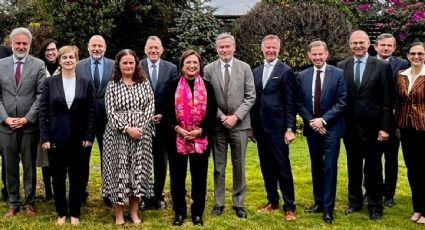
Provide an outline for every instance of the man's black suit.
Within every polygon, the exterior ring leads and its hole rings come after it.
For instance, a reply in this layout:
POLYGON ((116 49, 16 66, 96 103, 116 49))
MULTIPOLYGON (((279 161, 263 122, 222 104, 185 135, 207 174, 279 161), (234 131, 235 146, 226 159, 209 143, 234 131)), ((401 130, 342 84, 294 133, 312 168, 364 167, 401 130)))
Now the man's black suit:
MULTIPOLYGON (((164 128, 162 123, 156 124, 156 133, 153 139, 153 149, 152 149, 154 165, 154 194, 156 201, 152 201, 154 202, 163 200, 163 192, 166 178, 167 170, 167 163, 168 159, 163 140, 164 140, 164 128)), ((173 64, 164 60, 160 59, 158 70, 158 78, 156 86, 153 90, 154 91, 155 105, 155 115, 162 114, 164 106, 165 97, 172 81, 177 77, 177 67, 173 64)), ((140 63, 143 69, 147 75, 150 81, 149 69, 147 59, 143 59, 140 63)))
MULTIPOLYGON (((3 184, 4 185, 1 191, 4 200, 7 200, 8 195, 7 194, 7 189, 5 185, 5 177, 6 179, 5 169, 4 160, 2 160, 2 164, 1 177, 3 184)), ((0 59, 7 57, 12 55, 13 53, 10 47, 0 45, 0 59)), ((1 152, 0 154, 2 154, 1 152)))
POLYGON ((296 79, 291 68, 282 62, 277 61, 264 89, 262 83, 264 65, 259 66, 253 70, 254 80, 256 92, 256 100, 251 112, 253 132, 256 138, 261 170, 262 172, 268 200, 271 204, 276 205, 279 203, 279 199, 278 187, 280 188, 284 202, 283 207, 284 211, 295 211, 294 197, 294 187, 289 155, 289 147, 284 141, 284 137, 285 133, 288 128, 294 130, 296 123, 296 79))
POLYGON ((368 207, 371 212, 377 212, 382 213, 382 167, 381 158, 382 154, 379 147, 378 136, 380 130, 389 133, 393 119, 392 116, 392 82, 391 78, 392 74, 391 68, 389 64, 369 56, 367 59, 363 75, 359 89, 356 89, 354 81, 354 58, 350 58, 338 63, 338 67, 344 70, 347 83, 347 105, 344 114, 346 125, 346 134, 344 138, 344 142, 347 154, 349 202, 349 207, 355 210, 361 210, 363 203, 362 187, 363 175, 363 159, 364 161, 364 170, 368 203, 368 207))

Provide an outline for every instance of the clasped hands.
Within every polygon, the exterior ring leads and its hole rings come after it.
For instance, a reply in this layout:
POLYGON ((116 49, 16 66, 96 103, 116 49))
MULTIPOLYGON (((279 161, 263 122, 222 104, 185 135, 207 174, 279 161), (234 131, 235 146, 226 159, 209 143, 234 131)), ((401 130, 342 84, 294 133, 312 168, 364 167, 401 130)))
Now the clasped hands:
POLYGON ((25 117, 17 118, 7 117, 4 121, 10 128, 14 130, 17 129, 21 128, 30 122, 25 117))
POLYGON ((226 116, 227 115, 221 115, 220 117, 220 121, 221 121, 223 126, 228 129, 231 129, 235 127, 239 119, 238 116, 234 115, 230 115, 226 116))
POLYGON ((315 119, 310 120, 309 124, 312 129, 316 132, 322 135, 326 134, 326 127, 325 129, 324 124, 322 118, 313 118, 315 119))
POLYGON ((196 138, 201 136, 202 134, 202 128, 197 128, 191 131, 189 131, 179 126, 176 129, 177 134, 184 138, 186 140, 194 140, 196 138))
POLYGON ((135 140, 138 140, 142 139, 143 134, 143 130, 139 128, 133 127, 128 127, 126 130, 127 133, 130 137, 131 138, 135 140))

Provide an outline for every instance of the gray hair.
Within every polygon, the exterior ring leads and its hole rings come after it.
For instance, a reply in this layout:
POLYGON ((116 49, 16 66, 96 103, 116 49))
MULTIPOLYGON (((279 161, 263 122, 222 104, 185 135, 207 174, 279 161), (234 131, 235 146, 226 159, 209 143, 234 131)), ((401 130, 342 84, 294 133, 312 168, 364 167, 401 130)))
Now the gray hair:
POLYGON ((218 45, 218 41, 224 39, 228 39, 226 38, 230 39, 234 47, 235 45, 236 47, 236 44, 234 36, 233 36, 229 33, 224 33, 220 34, 216 37, 215 42, 216 47, 218 45))
POLYGON ((320 40, 317 40, 312 42, 308 45, 307 50, 307 52, 310 52, 313 47, 316 47, 321 46, 327 51, 328 51, 327 44, 324 42, 320 40))
POLYGON ((18 35, 22 34, 26 35, 29 39, 31 43, 33 37, 32 36, 31 32, 26 28, 22 27, 14 29, 13 29, 10 35, 10 39, 12 40, 18 35))
POLYGON ((276 35, 274 35, 270 34, 272 35, 267 35, 263 38, 261 43, 261 47, 263 47, 264 42, 267 40, 277 40, 280 46, 281 41, 279 37, 276 35))
POLYGON ((89 40, 89 45, 91 43, 93 39, 98 38, 102 40, 103 40, 103 41, 106 45, 106 42, 104 38, 100 35, 93 35, 89 40))
POLYGON ((382 41, 383 39, 390 38, 392 39, 394 43, 394 47, 396 47, 396 40, 394 36, 392 34, 388 33, 384 33, 380 35, 376 38, 375 42, 375 46, 377 46, 379 41, 382 41))
POLYGON ((145 47, 146 47, 149 41, 158 41, 160 44, 162 48, 162 43, 161 39, 157 36, 149 36, 146 41, 145 47))

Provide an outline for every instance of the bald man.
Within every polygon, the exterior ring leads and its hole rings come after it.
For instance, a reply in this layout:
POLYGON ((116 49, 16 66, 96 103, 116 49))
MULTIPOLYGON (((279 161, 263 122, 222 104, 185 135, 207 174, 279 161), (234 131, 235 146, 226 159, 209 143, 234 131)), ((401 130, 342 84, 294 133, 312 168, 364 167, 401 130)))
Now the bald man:
POLYGON ((364 31, 358 30, 352 33, 350 37, 349 46, 354 56, 338 63, 338 67, 344 70, 345 77, 347 84, 347 103, 344 116, 346 124, 346 134, 344 138, 344 142, 347 154, 349 206, 345 212, 346 216, 362 209, 363 201, 362 189, 363 173, 363 168, 365 177, 368 206, 371 220, 380 220, 382 217, 382 190, 383 186, 382 173, 382 165, 381 161, 382 151, 380 151, 379 144, 389 139, 389 131, 391 126, 392 116, 392 97, 391 93, 392 81, 392 71, 389 64, 368 55, 367 51, 370 45, 370 41, 368 36, 364 31))

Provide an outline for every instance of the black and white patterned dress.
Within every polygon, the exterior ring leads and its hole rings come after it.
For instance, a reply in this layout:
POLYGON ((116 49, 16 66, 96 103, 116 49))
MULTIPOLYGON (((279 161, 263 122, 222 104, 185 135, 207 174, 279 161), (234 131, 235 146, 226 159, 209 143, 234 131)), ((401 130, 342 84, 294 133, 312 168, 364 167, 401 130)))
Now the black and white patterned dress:
POLYGON ((154 115, 154 96, 149 81, 145 81, 141 83, 137 83, 128 88, 121 80, 117 82, 113 81, 109 82, 106 91, 105 102, 108 121, 104 135, 104 147, 102 159, 102 181, 103 179, 102 191, 104 197, 109 197, 112 202, 122 205, 127 204, 130 196, 150 198, 153 194, 152 171, 152 139, 155 129, 152 119, 154 115), (141 140, 135 140, 131 138, 124 131, 125 127, 137 127, 143 129, 143 135, 141 140))

